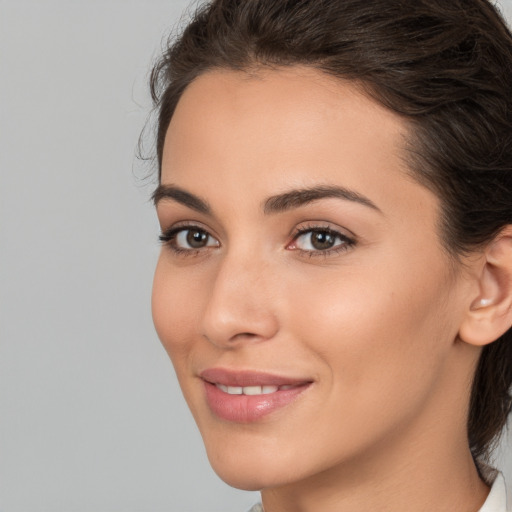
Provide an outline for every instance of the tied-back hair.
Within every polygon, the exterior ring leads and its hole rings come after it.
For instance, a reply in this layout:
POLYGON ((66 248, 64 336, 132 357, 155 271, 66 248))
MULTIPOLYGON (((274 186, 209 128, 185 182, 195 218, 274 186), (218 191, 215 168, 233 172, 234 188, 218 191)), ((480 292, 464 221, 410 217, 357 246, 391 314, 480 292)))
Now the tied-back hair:
MULTIPOLYGON (((403 118, 409 128, 409 136, 404 153, 412 176, 441 199, 440 237, 449 255, 455 259, 490 242, 504 226, 512 224, 512 36, 498 10, 487 0, 215 0, 201 5, 179 37, 170 39, 164 54, 153 69, 150 81, 152 97, 158 114, 156 150, 160 170, 166 130, 182 93, 195 78, 209 70, 220 69, 254 72, 261 68, 279 68, 297 65, 308 66, 339 79, 353 82, 370 97, 403 118)), ((504 426, 512 406, 512 329, 483 349, 472 386, 468 420, 469 443, 475 459, 487 459, 504 426)))

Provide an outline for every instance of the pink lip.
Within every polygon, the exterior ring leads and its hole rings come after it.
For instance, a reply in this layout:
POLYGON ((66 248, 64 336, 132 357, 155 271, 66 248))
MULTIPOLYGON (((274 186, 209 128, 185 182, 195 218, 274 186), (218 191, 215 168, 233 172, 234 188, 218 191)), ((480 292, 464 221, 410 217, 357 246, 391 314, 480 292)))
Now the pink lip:
POLYGON ((222 368, 210 368, 200 373, 200 377, 204 380, 211 383, 227 385, 228 386, 261 386, 265 385, 272 386, 299 385, 310 381, 306 379, 302 379, 286 377, 263 372, 247 371, 235 371, 222 368))
POLYGON ((292 378, 265 373, 248 371, 238 372, 220 368, 212 368, 201 372, 200 376, 204 382, 206 400, 212 412, 220 418, 231 422, 242 423, 249 423, 254 422, 275 411, 284 407, 292 402, 313 383, 309 380, 292 378), (237 387, 254 386, 294 386, 288 389, 280 389, 273 393, 257 395, 232 395, 221 390, 215 384, 237 387))

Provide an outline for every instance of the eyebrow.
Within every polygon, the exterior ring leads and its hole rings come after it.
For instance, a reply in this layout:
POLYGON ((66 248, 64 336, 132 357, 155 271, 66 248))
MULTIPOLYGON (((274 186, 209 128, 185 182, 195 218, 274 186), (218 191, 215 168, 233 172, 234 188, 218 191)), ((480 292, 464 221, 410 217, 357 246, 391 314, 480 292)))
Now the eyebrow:
POLYGON ((165 199, 171 199, 183 205, 200 213, 211 215, 212 210, 207 201, 178 187, 170 185, 164 185, 160 184, 156 189, 152 195, 152 200, 155 206, 161 201, 165 199))
POLYGON ((270 214, 279 213, 305 205, 312 202, 327 198, 337 198, 358 203, 382 213, 382 211, 368 198, 355 191, 339 186, 316 186, 316 187, 294 190, 268 198, 264 203, 264 210, 265 214, 270 214))
MULTIPOLYGON (((280 194, 272 196, 265 200, 263 204, 263 210, 266 215, 274 214, 286 211, 303 206, 312 202, 328 198, 337 198, 358 203, 381 213, 383 212, 367 197, 355 191, 339 186, 317 186, 315 187, 293 190, 280 194)), ((207 201, 178 187, 171 185, 164 185, 160 184, 156 189, 152 195, 152 199, 155 206, 161 201, 165 199, 171 199, 183 205, 200 213, 211 215, 212 209, 207 201)))

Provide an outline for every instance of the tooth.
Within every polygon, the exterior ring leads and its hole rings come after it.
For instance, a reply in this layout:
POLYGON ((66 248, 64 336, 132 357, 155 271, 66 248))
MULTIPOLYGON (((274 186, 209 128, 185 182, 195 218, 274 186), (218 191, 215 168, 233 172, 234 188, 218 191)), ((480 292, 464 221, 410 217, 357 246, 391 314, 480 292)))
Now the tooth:
POLYGON ((281 390, 288 390, 293 388, 296 386, 290 385, 285 385, 278 388, 281 390))
POLYGON ((221 384, 216 384, 217 388, 226 393, 233 395, 240 395, 242 394, 250 396, 273 393, 283 389, 289 389, 293 387, 292 385, 282 386, 281 387, 268 385, 264 386, 247 386, 243 387, 235 386, 228 386, 221 384))
POLYGON ((258 395, 262 394, 262 387, 260 386, 247 386, 243 387, 243 394, 246 395, 258 395))

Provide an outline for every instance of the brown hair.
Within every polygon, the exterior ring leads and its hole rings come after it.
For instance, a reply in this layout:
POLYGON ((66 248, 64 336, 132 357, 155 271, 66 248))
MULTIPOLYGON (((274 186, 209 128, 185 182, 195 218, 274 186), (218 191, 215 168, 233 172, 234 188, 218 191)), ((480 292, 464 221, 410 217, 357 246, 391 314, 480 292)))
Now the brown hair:
MULTIPOLYGON (((447 250, 455 257, 489 241, 507 224, 512 224, 512 36, 499 12, 486 0, 242 0, 215 0, 202 5, 179 37, 172 41, 151 74, 151 93, 158 113, 157 154, 160 168, 165 135, 175 108, 184 90, 196 77, 213 68, 249 71, 261 66, 276 67, 300 64, 310 66, 332 76, 355 81, 374 99, 405 118, 411 127, 408 155, 412 175, 439 196, 442 202, 442 240, 447 250)), ((472 387, 468 425, 469 442, 475 458, 486 457, 506 423, 512 404, 512 329, 483 349, 472 387)))

